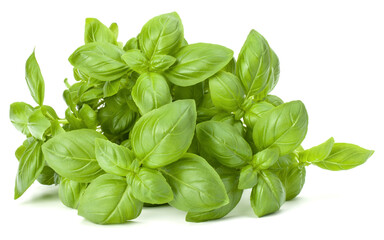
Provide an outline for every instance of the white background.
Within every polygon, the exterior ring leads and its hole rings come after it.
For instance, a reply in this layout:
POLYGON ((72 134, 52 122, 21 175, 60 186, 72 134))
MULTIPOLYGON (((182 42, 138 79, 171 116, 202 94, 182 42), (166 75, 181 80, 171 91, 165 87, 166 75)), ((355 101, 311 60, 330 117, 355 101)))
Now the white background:
POLYGON ((81 239, 146 239, 150 237, 158 239, 232 239, 236 237, 258 239, 340 239, 355 238, 383 239, 384 196, 383 179, 383 116, 384 18, 382 1, 324 1, 197 1, 106 1, 33 1, 0 1, 0 34, 1 155, 0 176, 0 239, 81 239), (86 221, 73 210, 64 207, 59 201, 56 188, 35 184, 17 201, 13 200, 14 181, 17 167, 14 151, 25 139, 10 123, 8 118, 9 104, 15 101, 24 101, 34 105, 24 80, 24 63, 35 47, 46 85, 45 104, 52 105, 62 117, 66 106, 61 98, 64 87, 63 80, 66 76, 72 80, 71 67, 66 58, 83 42, 84 21, 86 17, 96 17, 106 24, 118 22, 120 30, 119 40, 124 42, 138 33, 145 22, 154 16, 177 10, 183 21, 186 39, 190 42, 210 42, 224 45, 234 50, 237 55, 249 31, 253 28, 262 33, 280 58, 281 68, 280 81, 273 93, 287 101, 301 99, 306 105, 310 119, 308 135, 303 145, 309 147, 319 144, 332 136, 339 142, 351 142, 376 151, 366 164, 349 171, 339 172, 330 172, 311 166, 307 168, 307 178, 303 191, 297 199, 286 203, 278 213, 261 218, 255 217, 249 204, 249 191, 245 195, 235 210, 224 219, 205 223, 189 223, 184 221, 185 213, 169 207, 143 210, 141 216, 130 223, 111 226, 99 226, 86 221))

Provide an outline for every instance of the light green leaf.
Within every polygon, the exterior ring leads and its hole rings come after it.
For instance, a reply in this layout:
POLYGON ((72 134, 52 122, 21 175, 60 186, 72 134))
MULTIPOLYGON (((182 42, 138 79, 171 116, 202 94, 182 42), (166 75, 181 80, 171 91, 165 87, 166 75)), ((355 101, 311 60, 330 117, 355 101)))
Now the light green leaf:
POLYGON ((144 53, 149 60, 156 55, 165 54, 172 55, 179 49, 184 38, 184 31, 182 23, 180 18, 176 12, 165 14, 157 16, 148 21, 143 27, 140 33, 139 38, 140 48, 144 53))
POLYGON ((253 156, 252 163, 256 168, 261 169, 267 169, 269 168, 277 162, 279 157, 279 149, 277 148, 268 148, 257 153, 253 156))
POLYGON ((304 185, 305 181, 306 171, 305 167, 300 165, 294 164, 285 169, 278 173, 278 175, 280 179, 284 186, 286 193, 286 201, 288 201, 296 197, 301 191, 304 185))
POLYGON ((137 49, 132 49, 127 51, 126 52, 126 53, 122 55, 122 58, 127 65, 133 70, 141 74, 147 72, 148 72, 149 67, 149 63, 147 59, 141 51, 137 49))
POLYGON ((135 157, 132 151, 126 147, 120 146, 109 141, 104 139, 98 138, 95 143, 95 152, 98 163, 103 170, 109 173, 121 176, 126 176, 130 171, 130 166, 135 157))
POLYGON ((137 80, 132 90, 132 97, 140 111, 142 115, 155 109, 172 102, 172 97, 166 80, 161 74, 155 73, 143 73, 137 80))
POLYGON ((196 132, 198 140, 200 144, 200 151, 221 163, 222 164, 228 167, 237 168, 243 166, 252 159, 252 152, 251 148, 244 138, 242 137, 234 127, 227 123, 223 122, 210 121, 206 121, 198 124, 196 128, 196 132))
POLYGON ((95 141, 97 138, 106 139, 103 135, 94 130, 86 129, 81 129, 79 130, 75 130, 58 135, 52 138, 43 144, 42 150, 43 148, 44 157, 50 167, 56 171, 60 175, 71 180, 82 182, 90 182, 97 177, 104 173, 98 164, 95 154, 95 141))
POLYGON ((269 148, 279 148, 281 156, 290 153, 298 147, 304 139, 307 132, 308 122, 308 116, 304 104, 300 101, 293 101, 291 102, 285 103, 263 114, 254 127, 253 134, 253 139, 257 149, 260 151, 269 148))
POLYGON ((127 179, 128 184, 132 187, 132 193, 134 197, 143 202, 153 204, 162 204, 170 202, 173 198, 173 194, 171 188, 162 174, 158 171, 153 169, 145 168, 141 168, 138 173, 132 173, 128 174, 127 179))
POLYGON ((318 162, 322 161, 329 156, 330 153, 334 144, 334 140, 332 137, 325 142, 319 145, 306 150, 301 152, 299 152, 299 161, 302 162, 307 162, 309 163, 314 162, 318 162))
POLYGON ((264 101, 265 101, 271 104, 276 107, 277 106, 278 106, 284 103, 284 101, 278 97, 274 95, 267 95, 264 101))
POLYGON ((153 56, 149 64, 149 70, 153 72, 162 72, 166 70, 170 67, 176 62, 176 58, 173 57, 169 55, 157 55, 153 56))
POLYGON ((27 125, 28 129, 32 136, 40 140, 45 140, 45 139, 44 135, 47 129, 51 126, 51 122, 43 115, 42 111, 39 107, 38 109, 34 110, 32 114, 29 116, 27 125))
POLYGON ((182 48, 174 55, 177 60, 175 64, 165 72, 165 77, 174 84, 180 86, 189 86, 194 85, 207 79, 226 66, 233 56, 233 51, 229 49, 219 45, 203 43, 197 43, 195 44, 188 45, 182 48))
POLYGON ((233 74, 228 72, 221 71, 209 78, 209 87, 211 94, 213 104, 219 109, 229 112, 234 112, 239 109, 241 109, 241 106, 244 100, 244 90, 239 79, 233 74))
POLYGON ((365 149, 356 145, 347 143, 335 143, 332 148, 332 150, 326 159, 317 162, 313 162, 315 165, 324 169, 335 171, 344 170, 348 170, 360 165, 366 162, 369 157, 371 157, 374 151, 365 149))
POLYGON ((130 135, 133 149, 137 158, 142 161, 144 166, 151 168, 156 168, 164 166, 176 161, 188 150, 193 138, 196 121, 196 108, 193 100, 178 100, 147 113, 140 118, 134 126, 130 135))
POLYGON ((64 178, 62 178, 60 182, 59 187, 58 194, 61 201, 64 205, 70 208, 77 209, 79 204, 80 197, 84 194, 84 192, 88 185, 87 183, 81 183, 71 180, 64 178))
POLYGON ((45 90, 45 86, 44 79, 43 79, 39 65, 35 57, 35 51, 33 51, 33 52, 27 60, 26 63, 25 72, 25 76, 28 87, 31 94, 31 95, 37 104, 41 106, 43 105, 45 90))
MULTIPOLYGON (((85 28, 84 41, 86 44, 96 42, 103 42, 110 43, 116 45, 117 45, 117 35, 106 26, 98 20, 95 18, 88 18, 86 19, 85 28)), ((113 29, 117 29, 114 26, 113 29)))
POLYGON ((143 204, 132 196, 131 186, 127 184, 125 178, 109 174, 105 174, 98 177, 89 185, 80 199, 78 210, 78 214, 90 221, 99 224, 114 224, 123 223, 139 216, 141 212, 143 204))
POLYGON ((241 169, 239 180, 238 188, 241 189, 245 189, 252 188, 257 184, 258 176, 257 170, 252 167, 254 166, 248 165, 241 169))
POLYGON ((89 43, 80 47, 69 57, 69 61, 72 65, 91 77, 96 79, 100 81, 111 81, 119 79, 123 76, 128 73, 129 67, 121 60, 121 56, 124 54, 124 50, 112 44, 103 42, 96 42, 92 43, 89 43))
POLYGON ((103 96, 104 98, 109 97, 114 95, 119 91, 120 87, 120 80, 117 80, 113 81, 106 81, 103 87, 103 96))
POLYGON ((266 170, 261 172, 259 176, 257 185, 252 189, 251 196, 251 205, 255 213, 259 218, 265 215, 273 213, 279 210, 282 205, 285 201, 286 193, 283 185, 277 176, 270 171, 266 170))
POLYGON ((262 115, 270 110, 271 110, 275 107, 273 105, 267 102, 262 101, 260 102, 259 102, 252 104, 251 108, 245 112, 244 117, 244 123, 245 123, 247 127, 253 128, 253 127, 258 121, 262 116, 262 115))
POLYGON ((216 171, 202 158, 197 155, 186 153, 180 160, 164 167, 161 171, 167 180, 173 191, 174 199, 168 204, 180 210, 198 212, 209 211, 224 206, 230 202, 226 193, 225 187, 216 171))
POLYGON ((138 42, 137 38, 134 37, 134 38, 129 39, 126 43, 123 48, 124 51, 127 51, 133 49, 138 49, 138 42))
POLYGON ((20 159, 15 184, 14 194, 14 198, 17 199, 27 190, 38 177, 42 171, 44 167, 44 158, 41 151, 42 142, 34 138, 31 143, 27 146, 20 159))
POLYGON ((10 110, 9 115, 11 122, 15 128, 27 136, 31 134, 30 133, 28 129, 28 120, 29 116, 33 113, 34 110, 32 106, 23 102, 15 102, 10 105, 10 110))

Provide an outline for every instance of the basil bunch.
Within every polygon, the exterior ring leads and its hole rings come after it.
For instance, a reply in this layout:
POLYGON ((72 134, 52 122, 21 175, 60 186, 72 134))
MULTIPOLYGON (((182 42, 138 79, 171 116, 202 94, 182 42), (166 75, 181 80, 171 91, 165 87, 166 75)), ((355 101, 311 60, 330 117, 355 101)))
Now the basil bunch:
POLYGON ((305 150, 300 146, 307 134, 308 116, 304 104, 300 101, 283 102, 279 97, 270 94, 279 80, 279 59, 262 35, 252 29, 235 61, 233 51, 223 46, 205 43, 188 44, 184 37, 183 25, 176 12, 155 17, 146 23, 137 37, 132 38, 124 45, 117 40, 118 26, 114 22, 109 28, 93 17, 86 20, 84 42, 68 59, 73 67, 75 83, 71 84, 65 79, 66 88, 63 97, 68 107, 63 118, 59 118, 53 108, 43 104, 45 87, 40 69, 33 52, 26 62, 26 81, 37 107, 21 102, 11 103, 10 118, 14 126, 28 138, 15 152, 19 163, 15 186, 15 199, 19 198, 36 180, 45 185, 59 185, 59 198, 66 206, 77 209, 80 216, 99 224, 123 223, 139 216, 144 205, 152 206, 167 204, 186 212, 186 221, 198 222, 221 218, 228 214, 238 203, 245 189, 252 189, 250 201, 255 214, 260 217, 277 211, 285 201, 295 198, 304 186, 307 165, 313 164, 324 169, 336 171, 351 169, 365 162, 374 152, 349 143, 335 143, 333 137, 318 146, 305 150))

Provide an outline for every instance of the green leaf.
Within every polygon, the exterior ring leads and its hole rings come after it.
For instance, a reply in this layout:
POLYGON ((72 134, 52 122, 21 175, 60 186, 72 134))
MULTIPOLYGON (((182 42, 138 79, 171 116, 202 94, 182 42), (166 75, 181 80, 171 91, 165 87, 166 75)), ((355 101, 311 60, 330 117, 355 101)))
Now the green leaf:
POLYGON ((97 118, 97 114, 89 105, 85 104, 84 103, 79 111, 79 115, 80 119, 82 119, 87 128, 92 129, 96 129, 96 128, 98 124, 97 118))
POLYGON ((176 58, 168 55, 156 55, 154 56, 153 56, 149 64, 149 70, 153 72, 162 72, 166 70, 170 67, 176 62, 176 58))
POLYGON ((265 101, 271 104, 276 107, 277 106, 278 106, 284 103, 284 101, 278 97, 274 95, 267 95, 264 101, 265 101))
POLYGON ((226 193, 225 187, 216 171, 202 158, 197 155, 186 153, 180 160, 169 165, 163 168, 162 171, 173 191, 174 199, 168 204, 180 210, 198 212, 209 211, 224 206, 230 202, 226 193))
POLYGON ((257 169, 267 169, 274 165, 278 160, 279 156, 279 149, 277 148, 269 148, 259 152, 253 156, 252 163, 257 169))
POLYGON ((89 185, 80 199, 78 210, 78 214, 90 221, 99 224, 114 224, 123 223, 139 216, 141 212, 143 204, 132 196, 131 186, 127 184, 125 178, 109 174, 105 174, 98 177, 89 185))
POLYGON ((201 82, 194 85, 185 87, 174 85, 173 90, 173 95, 175 100, 186 99, 194 99, 196 103, 197 106, 202 102, 204 93, 204 82, 201 82))
POLYGON ((209 78, 209 87, 211 94, 213 104, 219 109, 229 112, 234 112, 239 109, 241 109, 241 106, 244 100, 244 91, 240 81, 236 76, 228 72, 221 71, 209 78))
POLYGON ((257 184, 258 176, 257 170, 252 167, 254 166, 248 165, 241 169, 238 187, 240 189, 245 189, 252 188, 257 184))
POLYGON ((263 114, 254 127, 253 134, 253 139, 257 149, 260 151, 269 148, 279 148, 281 156, 290 153, 299 146, 304 139, 307 132, 308 122, 308 116, 304 104, 300 101, 293 101, 281 105, 263 114))
POLYGON ((142 161, 144 166, 151 168, 156 168, 164 166, 176 161, 188 150, 193 138, 196 121, 196 111, 194 100, 178 100, 154 110, 142 116, 135 125, 130 135, 133 149, 137 158, 142 161))
POLYGON ((203 95, 201 102, 198 107, 197 110, 197 121, 200 122, 207 121, 220 112, 220 110, 216 108, 213 104, 211 97, 211 94, 208 92, 203 95))
POLYGON ((299 152, 299 161, 302 162, 307 162, 309 163, 314 162, 318 162, 322 161, 329 156, 330 153, 334 144, 334 140, 332 137, 325 142, 319 145, 306 150, 301 152, 299 152))
POLYGON ((237 168, 243 166, 252 159, 252 152, 251 148, 244 138, 240 135, 234 127, 225 122, 207 121, 198 124, 196 128, 196 132, 199 143, 202 151, 209 156, 224 165, 228 167, 237 168))
POLYGON ((11 122, 15 128, 27 136, 31 134, 30 133, 28 129, 28 120, 29 116, 33 113, 34 110, 32 106, 23 102, 15 102, 10 105, 10 110, 9 115, 11 122))
POLYGON ((124 51, 127 51, 133 49, 138 49, 138 42, 137 38, 134 37, 134 38, 129 39, 126 43, 123 48, 124 51))
POLYGON ((50 167, 56 171, 60 175, 71 180, 82 182, 90 182, 97 177, 104 173, 98 164, 95 154, 95 141, 97 138, 106 139, 103 135, 94 130, 84 129, 79 130, 75 130, 57 135, 46 142, 42 147, 45 159, 50 167))
POLYGON ((115 95, 119 91, 120 87, 120 80, 116 80, 112 81, 106 81, 103 87, 103 96, 104 98, 109 97, 115 95))
POLYGON ((227 72, 234 74, 236 74, 236 61, 234 57, 233 57, 229 63, 221 70, 227 72))
POLYGON ((226 205, 209 211, 201 212, 189 212, 186 216, 186 221, 193 222, 199 222, 217 219, 221 218, 225 216, 236 207, 241 198, 243 191, 237 188, 239 180, 238 173, 230 169, 223 167, 219 167, 221 168, 216 169, 217 173, 219 174, 224 185, 230 202, 226 205))
POLYGON ((133 70, 141 74, 147 72, 148 72, 149 64, 149 63, 147 59, 141 51, 137 49, 132 49, 127 51, 126 52, 126 53, 122 55, 122 58, 127 65, 133 70))
POLYGON ((261 101, 263 102, 258 102, 253 104, 250 109, 245 112, 244 117, 244 123, 245 123, 247 127, 253 128, 256 123, 257 123, 264 113, 268 112, 268 111, 273 109, 274 107, 273 105, 267 102, 261 101))
POLYGON ((198 43, 189 45, 182 48, 174 55, 177 60, 175 64, 165 72, 165 77, 174 84, 180 86, 189 86, 194 85, 207 79, 212 76, 229 63, 233 56, 233 51, 229 49, 219 45, 204 43, 198 43))
POLYGON ((222 122, 230 124, 241 136, 245 137, 245 131, 244 126, 241 120, 237 120, 235 119, 235 115, 229 113, 225 113, 221 112, 213 116, 211 120, 214 121, 222 122))
POLYGON ((285 201, 286 193, 283 185, 277 176, 271 172, 267 170, 261 172, 259 176, 257 185, 252 189, 251 196, 251 205, 255 213, 259 218, 265 215, 273 213, 279 210, 282 205, 285 201))
POLYGON ((262 35, 255 31, 256 30, 251 30, 239 54, 236 67, 236 74, 240 79, 243 84, 247 97, 256 96, 261 92, 267 87, 268 83, 271 65, 271 55, 270 48, 267 42, 262 35))
POLYGON ((44 135, 47 129, 51 126, 51 122, 43 115, 42 111, 39 107, 38 109, 34 110, 32 114, 29 116, 27 125, 28 129, 32 136, 40 140, 45 140, 45 139, 44 135))
POLYGON ((132 110, 129 106, 127 102, 127 98, 130 94, 128 90, 121 89, 116 95, 105 99, 105 106, 99 109, 98 114, 98 119, 100 123, 102 131, 108 134, 113 135, 121 135, 129 132, 132 128, 135 122, 137 117, 137 113, 132 110))
POLYGON ((95 143, 96 147, 95 152, 98 163, 103 170, 109 173, 121 176, 126 176, 130 171, 130 166, 135 157, 132 151, 127 148, 113 143, 107 140, 102 139, 98 138, 95 143))
POLYGON ((41 151, 42 142, 36 139, 34 139, 26 148, 23 154, 20 159, 15 184, 14 194, 14 198, 17 199, 27 190, 38 177, 42 171, 44 167, 44 158, 41 151))
POLYGON ((31 95, 37 104, 41 106, 43 105, 45 90, 45 86, 44 79, 43 79, 39 65, 35 57, 35 51, 33 51, 33 52, 27 60, 26 63, 25 72, 25 76, 28 87, 31 95))
POLYGON ((140 33, 139 38, 140 47, 148 59, 151 59, 153 56, 163 54, 173 55, 180 47, 184 38, 184 31, 182 23, 180 18, 176 12, 160 15, 149 20, 143 27, 140 33))
POLYGON ((153 169, 145 168, 141 168, 138 173, 132 173, 127 176, 127 180, 128 184, 132 187, 132 193, 134 197, 143 202, 153 204, 162 204, 170 202, 173 198, 173 194, 171 188, 162 174, 158 171, 153 169))
POLYGON ((57 184, 59 179, 58 175, 57 175, 53 169, 48 166, 44 166, 43 170, 42 171, 38 177, 37 180, 40 184, 44 185, 48 185, 57 184))
POLYGON ((306 170, 304 166, 299 165, 295 164, 296 165, 291 165, 290 167, 285 169, 278 174, 278 175, 284 186, 286 193, 286 201, 288 201, 296 197, 301 191, 303 187, 305 182, 306 170))
POLYGON ((109 27, 110 30, 113 34, 116 40, 118 38, 119 30, 117 23, 112 23, 109 27))
POLYGON ((123 76, 128 73, 129 67, 121 60, 121 56, 125 53, 122 49, 116 46, 109 43, 101 42, 95 42, 93 43, 89 43, 80 47, 69 57, 69 61, 72 65, 91 77, 96 79, 100 81, 111 81, 119 79, 123 76))
POLYGON ((98 99, 103 97, 104 93, 104 89, 102 88, 92 88, 88 90, 86 90, 82 95, 81 93, 80 100, 82 102, 87 102, 89 101, 98 99))
MULTIPOLYGON (((85 28, 84 41, 86 44, 96 42, 103 42, 110 43, 116 45, 117 45, 117 39, 116 41, 117 36, 114 32, 98 20, 95 18, 88 18, 86 19, 85 28)), ((113 29, 117 29, 114 26, 113 29)))
POLYGON ((172 97, 166 80, 161 74, 155 73, 143 73, 137 80, 132 90, 132 97, 140 111, 142 115, 155 109, 172 102, 172 97))
POLYGON ((60 182, 59 187, 58 194, 61 201, 64 205, 70 208, 77 209, 79 204, 80 197, 84 194, 84 192, 88 185, 87 183, 80 183, 66 178, 62 178, 60 182))
POLYGON ((365 149, 356 145, 347 143, 335 143, 332 148, 332 150, 327 158, 321 161, 312 163, 323 169, 335 171, 344 170, 348 170, 360 165, 366 162, 369 157, 374 153, 374 151, 365 149))

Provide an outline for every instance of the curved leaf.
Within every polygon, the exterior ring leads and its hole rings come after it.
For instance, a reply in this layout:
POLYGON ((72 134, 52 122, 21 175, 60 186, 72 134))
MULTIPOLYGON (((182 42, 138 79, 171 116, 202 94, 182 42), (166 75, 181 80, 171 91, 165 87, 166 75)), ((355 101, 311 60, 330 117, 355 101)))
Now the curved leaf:
POLYGON ((64 178, 62 178, 60 182, 59 187, 58 194, 61 201, 64 205, 70 208, 77 209, 79 202, 80 198, 83 194, 88 185, 87 183, 81 183, 71 180, 64 178))
POLYGON ((45 86, 44 79, 43 79, 39 65, 35 57, 35 51, 33 51, 33 52, 27 60, 26 62, 25 71, 25 78, 31 95, 37 104, 41 106, 43 105, 45 90, 45 86))

